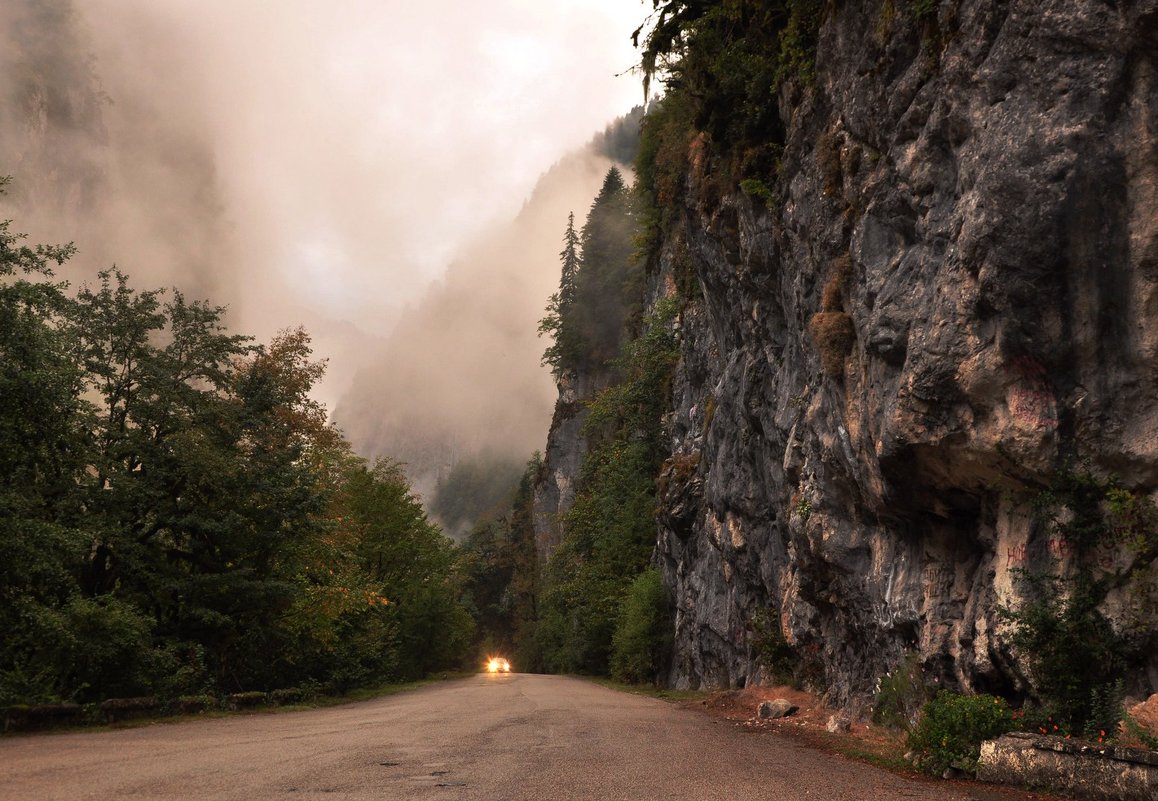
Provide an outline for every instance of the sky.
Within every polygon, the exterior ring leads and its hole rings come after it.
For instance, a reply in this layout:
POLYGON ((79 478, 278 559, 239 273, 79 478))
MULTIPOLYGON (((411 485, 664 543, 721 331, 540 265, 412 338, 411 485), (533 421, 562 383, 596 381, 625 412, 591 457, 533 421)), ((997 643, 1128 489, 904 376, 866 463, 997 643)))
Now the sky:
POLYGON ((242 322, 264 329, 279 327, 279 309, 286 309, 285 325, 298 305, 317 315, 340 318, 373 335, 387 332, 400 310, 419 299, 467 241, 493 223, 514 217, 540 173, 642 98, 639 78, 627 73, 637 60, 629 37, 648 9, 633 0, 423 0, 76 0, 98 41, 98 64, 108 88, 140 81, 160 114, 179 115, 210 140, 228 222, 246 244, 236 303, 243 307, 242 322))
POLYGON ((575 152, 644 99, 631 37, 652 4, 636 0, 103 0, 0 0, 0 175, 13 174, 13 190, 0 207, 35 242, 75 242, 79 252, 61 276, 80 285, 115 263, 138 289, 177 287, 188 297, 226 306, 229 329, 267 343, 278 331, 303 325, 313 338, 315 357, 328 360, 327 376, 313 394, 332 411, 344 407, 343 428, 365 455, 451 451, 450 463, 469 450, 524 458, 544 442, 556 388, 539 358, 546 343, 536 337, 537 323, 558 280, 558 253, 568 211, 581 223, 610 162, 575 152))

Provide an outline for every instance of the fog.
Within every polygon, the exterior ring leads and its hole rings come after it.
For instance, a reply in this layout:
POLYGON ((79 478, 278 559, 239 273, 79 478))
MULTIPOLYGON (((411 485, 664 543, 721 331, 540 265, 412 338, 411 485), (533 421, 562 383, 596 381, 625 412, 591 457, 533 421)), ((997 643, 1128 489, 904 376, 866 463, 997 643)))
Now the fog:
POLYGON ((14 186, 0 211, 39 241, 75 241, 80 253, 64 274, 75 283, 116 262, 140 288, 169 284, 228 307, 231 327, 266 340, 279 329, 302 324, 314 335, 316 355, 329 360, 329 376, 317 395, 331 409, 342 404, 351 436, 363 450, 383 451, 391 410, 365 402, 368 396, 418 399, 453 441, 504 441, 521 453, 543 436, 550 411, 550 383, 539 364, 534 325, 556 280, 558 245, 569 209, 581 220, 607 163, 575 156, 558 166, 535 211, 520 215, 538 178, 640 98, 629 35, 650 7, 630 0, 494 0, 490 2, 371 0, 2 0, 0 9, 0 174, 13 174, 14 186), (493 424, 499 407, 514 409, 521 424, 493 424), (358 391, 346 396, 359 370, 358 391))
POLYGON ((536 336, 547 299, 559 282, 559 255, 568 213, 574 209, 580 225, 612 162, 589 149, 572 154, 547 172, 518 218, 477 238, 414 309, 409 310, 371 361, 360 372, 336 409, 336 422, 366 455, 404 460, 417 489, 427 497, 460 459, 484 459, 492 470, 526 461, 533 451, 543 449, 555 397, 555 383, 540 361, 547 342, 536 336))

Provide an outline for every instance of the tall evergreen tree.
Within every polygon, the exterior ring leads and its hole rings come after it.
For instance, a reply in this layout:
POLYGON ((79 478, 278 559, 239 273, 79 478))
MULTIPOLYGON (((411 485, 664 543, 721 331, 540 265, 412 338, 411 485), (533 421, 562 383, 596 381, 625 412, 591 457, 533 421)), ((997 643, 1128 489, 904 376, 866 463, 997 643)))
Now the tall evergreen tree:
POLYGON ((601 367, 617 356, 623 339, 629 310, 636 302, 634 239, 636 224, 632 212, 629 191, 619 170, 612 166, 606 175, 600 192, 593 203, 580 235, 581 254, 573 319, 582 343, 580 364, 588 369, 601 367))
POLYGON ((574 212, 570 212, 564 238, 564 249, 560 252, 561 270, 559 297, 561 309, 566 311, 572 307, 575 297, 577 276, 580 264, 579 248, 580 240, 575 228, 574 219, 574 212))
POLYGON ((559 290, 550 297, 544 318, 540 322, 538 335, 549 334, 552 338, 552 343, 544 352, 542 364, 551 367, 553 375, 558 379, 565 371, 576 368, 579 358, 580 343, 573 315, 580 264, 580 238, 574 226, 574 212, 570 212, 564 238, 564 246, 560 254, 561 268, 559 290))

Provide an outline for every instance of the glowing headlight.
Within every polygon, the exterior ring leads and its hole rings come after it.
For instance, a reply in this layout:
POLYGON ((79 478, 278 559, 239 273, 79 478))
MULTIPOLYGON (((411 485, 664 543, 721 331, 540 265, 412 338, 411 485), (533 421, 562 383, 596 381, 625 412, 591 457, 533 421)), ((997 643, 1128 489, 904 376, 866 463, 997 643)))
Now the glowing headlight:
POLYGON ((486 664, 486 670, 490 673, 511 673, 511 668, 510 663, 506 658, 500 657, 490 657, 486 664))

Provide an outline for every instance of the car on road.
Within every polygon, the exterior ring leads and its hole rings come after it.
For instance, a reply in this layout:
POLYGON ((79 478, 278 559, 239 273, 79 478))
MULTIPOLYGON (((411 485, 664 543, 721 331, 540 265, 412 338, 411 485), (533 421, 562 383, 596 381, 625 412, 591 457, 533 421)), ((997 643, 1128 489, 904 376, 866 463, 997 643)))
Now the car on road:
POLYGON ((486 667, 487 672, 492 674, 503 673, 511 673, 511 666, 508 659, 501 657, 492 657, 487 660, 486 667))

